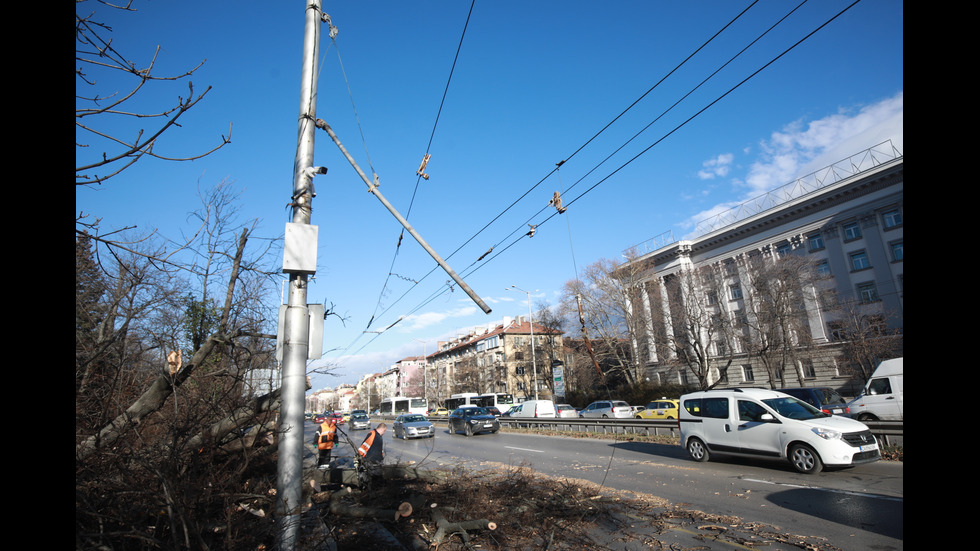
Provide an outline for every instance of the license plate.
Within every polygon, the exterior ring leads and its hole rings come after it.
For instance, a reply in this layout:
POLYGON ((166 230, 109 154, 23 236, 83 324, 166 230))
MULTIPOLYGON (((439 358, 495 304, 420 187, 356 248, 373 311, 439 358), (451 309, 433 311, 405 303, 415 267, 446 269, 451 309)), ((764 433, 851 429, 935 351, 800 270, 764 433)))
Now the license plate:
POLYGON ((493 424, 491 423, 487 423, 483 426, 486 428, 492 428, 493 424))
POLYGON ((858 451, 863 452, 877 450, 878 448, 877 444, 869 444, 871 445, 860 446, 858 451))
POLYGON ((844 409, 836 408, 832 410, 833 415, 834 414, 842 414, 844 409))

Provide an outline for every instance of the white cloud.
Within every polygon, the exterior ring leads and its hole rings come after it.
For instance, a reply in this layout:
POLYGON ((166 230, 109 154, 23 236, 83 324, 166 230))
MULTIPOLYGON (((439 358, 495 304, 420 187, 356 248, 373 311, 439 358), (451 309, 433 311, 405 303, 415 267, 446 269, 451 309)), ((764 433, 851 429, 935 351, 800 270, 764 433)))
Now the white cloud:
POLYGON ((751 166, 745 179, 746 199, 754 197, 783 185, 798 177, 811 173, 861 151, 888 140, 899 150, 903 151, 903 91, 894 96, 859 109, 841 109, 838 113, 807 123, 801 120, 792 122, 760 143, 761 155, 751 166))
POLYGON ((470 316, 476 313, 477 309, 475 306, 467 306, 440 312, 428 312, 406 316, 402 323, 401 329, 406 332, 418 330, 435 325, 451 318, 456 318, 470 316))
POLYGON ((734 155, 729 153, 719 155, 715 158, 702 162, 702 168, 698 173, 698 177, 703 180, 712 179, 716 177, 724 177, 729 173, 731 165, 734 159, 734 155))
MULTIPOLYGON (((733 200, 718 204, 698 213, 679 225, 686 230, 693 230, 698 222, 730 209, 799 178, 889 140, 900 153, 904 153, 903 128, 904 107, 903 91, 874 104, 858 108, 841 109, 836 113, 808 123, 802 120, 792 122, 759 143, 759 157, 753 162, 744 178, 733 178, 731 184, 738 195, 733 200)), ((705 163, 705 166, 720 166, 723 155, 705 163)))

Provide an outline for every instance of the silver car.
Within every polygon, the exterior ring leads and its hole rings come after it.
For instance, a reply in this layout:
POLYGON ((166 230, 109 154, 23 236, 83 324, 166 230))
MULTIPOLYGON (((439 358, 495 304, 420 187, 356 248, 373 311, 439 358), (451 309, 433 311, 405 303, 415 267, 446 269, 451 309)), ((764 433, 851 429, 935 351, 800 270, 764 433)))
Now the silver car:
POLYGON ((405 414, 397 417, 393 424, 394 437, 400 437, 404 439, 425 437, 432 438, 435 434, 435 429, 433 424, 424 416, 420 414, 405 414))
POLYGON ((578 411, 574 407, 569 404, 556 404, 555 409, 556 409, 557 417, 562 418, 578 418, 578 411))
POLYGON ((585 409, 579 411, 579 417, 586 418, 632 418, 632 412, 631 407, 624 401, 618 401, 607 400, 590 403, 585 409))
POLYGON ((365 412, 361 411, 356 411, 351 414, 350 422, 350 426, 351 430, 366 429, 370 429, 370 418, 365 412))

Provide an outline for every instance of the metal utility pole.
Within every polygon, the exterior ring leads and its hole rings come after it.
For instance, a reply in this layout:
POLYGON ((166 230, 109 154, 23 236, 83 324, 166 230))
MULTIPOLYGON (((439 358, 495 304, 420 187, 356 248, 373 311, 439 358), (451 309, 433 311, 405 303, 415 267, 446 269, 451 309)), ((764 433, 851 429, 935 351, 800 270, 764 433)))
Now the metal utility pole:
POLYGON ((316 111, 316 62, 319 56, 320 25, 322 17, 321 0, 307 0, 303 49, 298 143, 295 157, 291 200, 292 222, 286 226, 286 242, 283 271, 289 274, 288 300, 283 321, 283 354, 281 392, 282 401, 279 433, 276 516, 279 530, 278 550, 293 551, 297 547, 302 501, 304 410, 307 360, 310 347, 310 319, 307 305, 308 277, 315 272, 316 227, 310 225, 311 201, 315 195, 313 180, 314 174, 326 174, 326 167, 313 168, 313 153, 316 111))

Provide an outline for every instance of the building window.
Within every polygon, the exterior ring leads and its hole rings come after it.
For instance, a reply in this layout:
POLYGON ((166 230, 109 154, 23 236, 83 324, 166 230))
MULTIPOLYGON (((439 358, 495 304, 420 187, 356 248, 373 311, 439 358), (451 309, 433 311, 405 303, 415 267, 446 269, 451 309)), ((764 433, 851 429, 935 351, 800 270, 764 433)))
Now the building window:
POLYGON ((807 238, 808 248, 810 252, 818 251, 824 249, 824 242, 821 233, 810 234, 807 238))
POLYGON ((862 303, 869 303, 880 301, 877 291, 875 282, 865 282, 857 285, 857 292, 859 299, 862 303))
POLYGON ((808 359, 804 359, 800 361, 801 365, 802 373, 804 378, 815 378, 816 375, 812 360, 808 359))
POLYGON ((524 382, 518 382, 517 384, 518 390, 523 391, 527 390, 527 384, 524 382))
POLYGON ((717 292, 713 290, 707 292, 707 300, 708 304, 713 305, 718 303, 717 292))
POLYGON ((866 253, 864 250, 855 252, 849 254, 852 271, 858 271, 867 269, 871 267, 866 253))
POLYGON ((858 222, 851 222, 843 226, 844 238, 845 242, 854 240, 858 239, 862 237, 860 226, 858 222))
POLYGON ((791 245, 788 243, 784 243, 777 246, 776 253, 778 258, 782 258, 791 253, 792 249, 791 245))
POLYGON ((817 263, 816 268, 817 275, 821 277, 829 277, 831 274, 830 266, 828 261, 825 260, 817 263))
POLYGON ((515 373, 518 375, 524 375, 526 370, 527 369, 523 366, 517 366, 515 369, 515 373))
POLYGON ((890 244, 891 249, 892 257, 894 261, 903 261, 903 241, 897 241, 890 244))
POLYGON ((836 322, 832 322, 828 324, 829 333, 832 341, 842 341, 846 340, 846 333, 841 323, 836 322))
POLYGON ((901 211, 897 208, 886 211, 881 214, 884 229, 890 229, 901 226, 903 223, 901 211))
POLYGON ((741 366, 742 375, 743 381, 747 382, 751 382, 755 381, 755 379, 752 366, 750 364, 746 364, 741 366))
POLYGON ((729 292, 731 300, 737 300, 742 298, 742 291, 740 285, 737 284, 729 286, 729 292))
POLYGON ((718 356, 724 356, 727 352, 727 348, 724 341, 717 341, 714 343, 715 353, 718 356))

